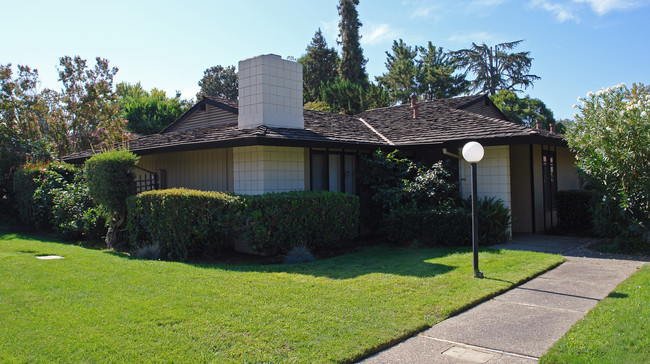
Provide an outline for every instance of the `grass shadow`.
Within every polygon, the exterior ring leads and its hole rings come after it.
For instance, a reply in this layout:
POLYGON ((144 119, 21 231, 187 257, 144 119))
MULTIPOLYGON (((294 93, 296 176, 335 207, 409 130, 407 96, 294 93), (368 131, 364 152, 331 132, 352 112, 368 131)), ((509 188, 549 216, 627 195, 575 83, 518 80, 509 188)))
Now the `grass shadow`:
POLYGON ((441 248, 437 249, 419 249, 399 248, 382 245, 384 246, 368 247, 361 251, 330 258, 323 259, 307 263, 287 264, 249 265, 204 264, 186 263, 194 266, 206 269, 218 269, 231 271, 299 274, 332 279, 349 279, 371 274, 385 274, 423 278, 427 278, 446 273, 455 269, 457 267, 430 262, 430 260, 465 251, 466 249, 441 248))

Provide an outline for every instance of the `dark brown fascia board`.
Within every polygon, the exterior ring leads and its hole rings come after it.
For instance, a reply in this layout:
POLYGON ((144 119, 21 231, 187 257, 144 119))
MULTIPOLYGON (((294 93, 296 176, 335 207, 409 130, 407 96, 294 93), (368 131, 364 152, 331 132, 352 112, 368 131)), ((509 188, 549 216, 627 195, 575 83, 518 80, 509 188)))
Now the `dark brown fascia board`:
POLYGON ((238 116, 238 109, 230 106, 208 98, 204 97, 198 102, 182 115, 175 121, 166 127, 160 132, 161 134, 166 132, 173 128, 185 120, 193 114, 199 110, 202 104, 207 104, 224 110, 232 113, 238 116))
POLYGON ((400 149, 425 149, 433 147, 438 148, 460 148, 470 141, 476 141, 480 143, 484 146, 488 146, 534 144, 567 147, 566 140, 536 136, 515 136, 513 137, 481 138, 468 138, 436 143, 424 143, 410 144, 406 143, 402 144, 396 144, 393 148, 400 149))

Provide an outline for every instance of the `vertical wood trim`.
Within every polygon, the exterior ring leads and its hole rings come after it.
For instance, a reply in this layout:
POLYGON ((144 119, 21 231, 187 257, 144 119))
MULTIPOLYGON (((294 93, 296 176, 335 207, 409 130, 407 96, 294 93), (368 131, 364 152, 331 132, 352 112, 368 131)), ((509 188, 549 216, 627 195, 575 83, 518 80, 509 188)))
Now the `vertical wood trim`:
POLYGON ((226 163, 227 169, 226 167, 227 173, 227 191, 233 193, 234 193, 234 165, 233 152, 233 148, 227 148, 226 151, 226 163))
POLYGON ((529 144, 529 155, 530 177, 530 183, 531 205, 532 231, 532 233, 536 233, 536 217, 535 212, 536 208, 535 203, 535 196, 534 175, 534 171, 533 144, 529 144))

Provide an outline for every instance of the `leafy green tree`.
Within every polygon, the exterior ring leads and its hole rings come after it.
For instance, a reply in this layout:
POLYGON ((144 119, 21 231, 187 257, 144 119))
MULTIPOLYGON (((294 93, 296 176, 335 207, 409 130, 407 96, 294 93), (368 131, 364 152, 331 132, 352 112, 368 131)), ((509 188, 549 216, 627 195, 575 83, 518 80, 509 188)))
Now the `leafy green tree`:
POLYGON ((18 74, 14 75, 11 64, 0 65, 0 209, 3 214, 13 211, 15 206, 15 195, 12 187, 14 174, 20 166, 28 161, 49 161, 52 157, 49 151, 47 128, 48 110, 45 94, 49 94, 51 90, 38 91, 39 80, 38 71, 27 66, 18 66, 18 74))
POLYGON ((530 57, 530 52, 508 52, 520 44, 523 40, 513 42, 501 43, 493 46, 489 46, 484 43, 480 45, 473 43, 471 48, 459 50, 453 53, 459 59, 459 66, 475 74, 476 78, 472 82, 472 91, 494 95, 500 90, 522 91, 529 86, 533 86, 533 82, 540 79, 540 77, 528 73, 531 67, 533 58, 530 57))
POLYGON ((466 73, 457 73, 458 65, 457 59, 449 53, 445 52, 442 47, 436 47, 430 41, 426 47, 418 47, 419 51, 420 57, 417 61, 419 70, 417 78, 418 89, 419 93, 429 100, 454 97, 467 92, 470 84, 466 79, 466 73))
POLYGON ((222 98, 233 100, 237 100, 238 94, 238 78, 235 66, 229 66, 225 67, 219 65, 208 68, 204 71, 204 75, 198 83, 200 90, 197 94, 197 99, 207 96, 222 98))
POLYGON ((494 103, 504 114, 510 120, 518 124, 535 128, 537 119, 541 121, 543 129, 550 130, 550 123, 557 123, 551 110, 547 108, 544 102, 538 99, 532 98, 528 95, 523 98, 518 97, 514 92, 507 90, 501 90, 496 94, 489 97, 494 103))
POLYGON ((650 87, 642 84, 633 84, 631 88, 621 84, 610 88, 601 90, 596 93, 588 93, 586 99, 578 98, 582 105, 574 105, 578 110, 574 123, 568 125, 566 136, 570 148, 576 152, 578 166, 603 195, 600 211, 609 210, 609 222, 618 238, 619 243, 647 246, 648 241, 642 236, 650 230, 650 87))
POLYGON ((376 78, 379 83, 387 88, 390 95, 391 102, 396 103, 408 103, 411 95, 417 91, 417 84, 416 82, 419 72, 415 59, 418 53, 418 47, 414 48, 405 44, 401 38, 399 41, 394 41, 392 47, 392 53, 386 52, 387 60, 385 64, 388 72, 376 78))
POLYGON ((329 48, 320 28, 315 34, 311 42, 307 47, 306 53, 297 61, 303 65, 303 79, 304 89, 303 87, 304 102, 309 102, 316 101, 320 95, 320 90, 321 84, 333 81, 338 77, 339 56, 334 48, 329 48))
POLYGON ((339 37, 338 44, 342 46, 341 61, 339 65, 339 75, 342 80, 350 82, 354 84, 365 85, 368 83, 368 76, 365 69, 366 60, 363 55, 363 50, 360 44, 360 37, 359 30, 362 25, 358 18, 358 12, 356 8, 360 0, 341 0, 337 8, 341 18, 339 24, 339 37))
POLYGON ((127 130, 134 133, 147 135, 160 132, 165 127, 173 122, 190 108, 189 101, 180 99, 180 93, 177 92, 176 96, 172 98, 168 98, 165 91, 160 90, 153 88, 150 93, 143 89, 140 83, 135 84, 121 83, 117 85, 117 91, 121 108, 121 117, 127 120, 127 130))
POLYGON ((59 155, 64 155, 71 152, 84 150, 93 147, 99 147, 104 143, 110 144, 123 141, 126 137, 125 120, 120 117, 120 109, 116 94, 113 90, 113 79, 118 70, 115 66, 110 68, 108 60, 97 57, 95 67, 89 68, 85 59, 78 56, 73 57, 65 56, 60 58, 59 79, 63 84, 63 89, 59 97, 60 105, 58 112, 59 123, 62 127, 60 132, 67 134, 68 139, 60 146, 59 155))

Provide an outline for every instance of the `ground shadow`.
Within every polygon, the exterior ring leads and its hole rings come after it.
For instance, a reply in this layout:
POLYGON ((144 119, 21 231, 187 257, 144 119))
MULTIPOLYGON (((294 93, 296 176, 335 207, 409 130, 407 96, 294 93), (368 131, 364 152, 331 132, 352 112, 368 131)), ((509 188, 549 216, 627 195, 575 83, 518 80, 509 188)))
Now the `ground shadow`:
POLYGON ((442 257, 459 252, 464 252, 466 249, 414 249, 385 246, 369 247, 362 251, 305 263, 287 264, 251 265, 234 265, 186 263, 194 266, 206 269, 216 269, 241 272, 254 272, 298 274, 335 279, 349 279, 375 273, 423 278, 427 278, 446 273, 456 269, 456 267, 447 265, 429 262, 429 260, 442 257))
POLYGON ((629 297, 628 294, 616 292, 612 292, 606 297, 611 298, 625 298, 629 297))

